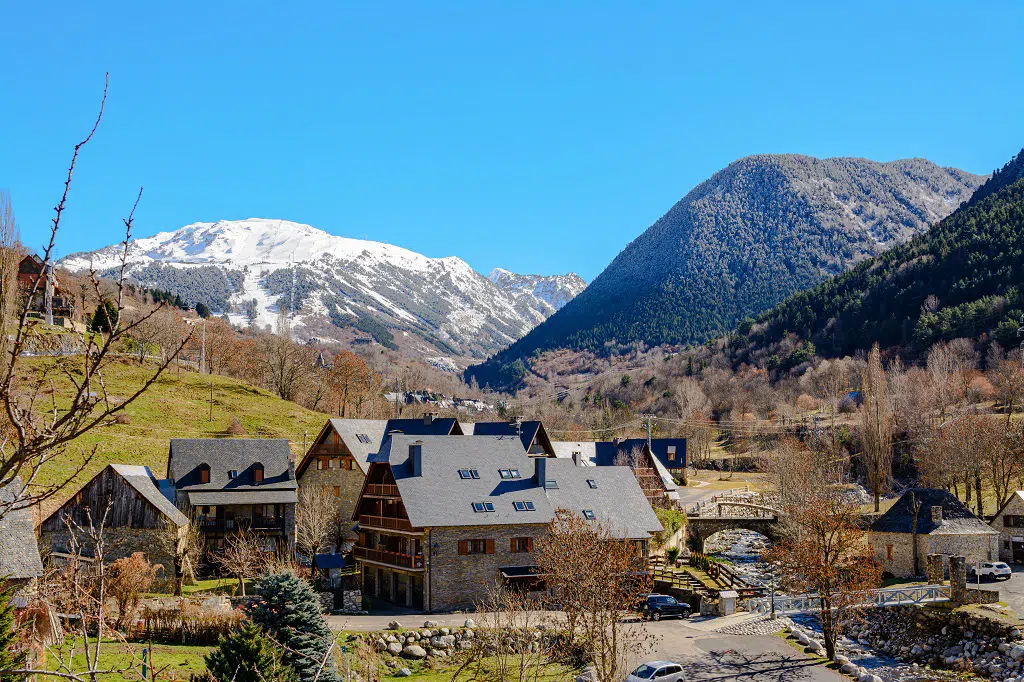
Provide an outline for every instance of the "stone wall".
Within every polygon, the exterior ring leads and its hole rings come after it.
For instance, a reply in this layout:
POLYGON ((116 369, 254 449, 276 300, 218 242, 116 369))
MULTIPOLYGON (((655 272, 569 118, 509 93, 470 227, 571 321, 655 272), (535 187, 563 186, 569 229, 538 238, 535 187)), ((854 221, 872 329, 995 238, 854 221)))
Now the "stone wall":
MULTIPOLYGON (((321 470, 316 468, 315 460, 307 467, 299 481, 300 491, 309 487, 324 486, 330 491, 338 487, 338 506, 343 528, 350 529, 352 524, 346 522, 353 517, 365 477, 354 463, 351 470, 340 468, 321 470)), ((344 539, 354 540, 358 535, 349 531, 344 539)))
MULTIPOLYGON (((163 566, 163 577, 174 577, 174 558, 170 551, 170 547, 163 542, 161 536, 167 532, 161 529, 108 528, 104 530, 105 549, 104 553, 106 562, 111 562, 120 558, 127 557, 136 552, 142 552, 151 564, 163 566)), ((44 556, 53 552, 69 552, 71 545, 71 534, 66 528, 58 531, 43 531, 40 538, 40 550, 44 556)), ((88 539, 80 533, 78 539, 83 552, 90 555, 94 549, 88 539)))
POLYGON ((434 529, 427 542, 433 545, 428 547, 427 574, 424 599, 429 610, 438 611, 471 608, 486 598, 500 578, 499 569, 503 567, 536 565, 536 561, 532 553, 521 552, 511 553, 511 538, 532 537, 536 543, 545 531, 545 524, 526 524, 514 526, 505 525, 434 529), (459 540, 490 539, 494 544, 494 554, 481 554, 459 555, 458 550, 459 540))
MULTIPOLYGON (((926 557, 930 554, 960 555, 966 557, 969 566, 981 561, 994 560, 998 555, 999 536, 995 533, 961 534, 936 534, 918 535, 919 573, 923 575, 926 571, 926 557)), ((908 533, 886 533, 870 532, 869 539, 877 559, 885 572, 897 577, 909 577, 914 575, 912 534, 908 533), (892 546, 892 559, 888 558, 888 548, 892 546)))

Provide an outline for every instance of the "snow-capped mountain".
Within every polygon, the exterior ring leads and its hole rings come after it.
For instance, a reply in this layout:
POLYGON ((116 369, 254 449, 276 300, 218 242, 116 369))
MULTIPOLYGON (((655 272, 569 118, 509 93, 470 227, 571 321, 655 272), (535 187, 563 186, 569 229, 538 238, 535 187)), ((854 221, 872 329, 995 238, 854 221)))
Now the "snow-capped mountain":
MULTIPOLYGON (((255 219, 198 223, 129 242, 128 275, 142 285, 178 292, 189 305, 202 301, 216 313, 227 312, 234 322, 274 325, 282 309, 292 311, 292 327, 298 335, 322 335, 332 325, 341 329, 352 328, 384 344, 400 346, 418 355, 484 356, 519 338, 583 290, 585 283, 575 274, 552 276, 521 275, 498 269, 485 278, 458 257, 433 258, 390 244, 335 236, 308 225, 281 220, 255 219)), ((117 244, 91 252, 72 254, 58 264, 74 272, 94 268, 102 274, 119 266, 120 248, 117 244)))

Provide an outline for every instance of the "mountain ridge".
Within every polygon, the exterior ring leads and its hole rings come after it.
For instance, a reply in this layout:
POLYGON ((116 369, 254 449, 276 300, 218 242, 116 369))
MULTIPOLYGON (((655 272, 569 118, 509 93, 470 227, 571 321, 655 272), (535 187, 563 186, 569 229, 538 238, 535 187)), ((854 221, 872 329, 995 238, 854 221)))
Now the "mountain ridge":
MULTIPOLYGON (((127 276, 143 285, 180 293, 189 306, 201 301, 217 313, 226 312, 233 322, 273 326, 282 310, 288 309, 297 335, 322 335, 331 328, 353 328, 388 347, 403 346, 419 356, 447 355, 481 357, 513 341, 570 300, 585 285, 576 275, 534 276, 533 287, 499 286, 457 257, 431 258, 396 245, 333 235, 310 225, 275 219, 251 218, 197 223, 130 241, 127 276)), ((119 266, 120 246, 116 245, 70 255, 58 263, 72 272, 93 268, 104 275, 119 266)))
POLYGON ((731 330, 742 319, 759 314, 788 297, 922 232, 967 200, 986 177, 943 167, 923 159, 903 159, 884 163, 849 157, 821 159, 802 155, 753 155, 736 160, 692 189, 657 221, 629 243, 581 294, 526 335, 487 361, 467 369, 467 377, 492 386, 515 386, 531 354, 556 348, 600 350, 610 344, 695 344, 731 330))

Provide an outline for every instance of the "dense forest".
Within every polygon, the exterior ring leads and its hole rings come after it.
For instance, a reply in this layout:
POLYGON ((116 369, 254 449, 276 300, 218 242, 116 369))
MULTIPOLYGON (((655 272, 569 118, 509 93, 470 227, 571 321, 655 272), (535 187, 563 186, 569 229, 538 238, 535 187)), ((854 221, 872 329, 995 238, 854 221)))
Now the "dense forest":
POLYGON ((983 341, 993 338, 1005 347, 1019 344, 1017 333, 1024 310, 1024 199, 1024 150, 979 189, 975 197, 927 233, 860 264, 851 271, 794 296, 756 320, 741 325, 739 331, 753 349, 766 347, 791 334, 813 344, 818 354, 828 357, 847 355, 878 342, 884 347, 898 347, 914 358, 935 342, 964 337, 983 341))
MULTIPOLYGON (((130 279, 143 287, 174 293, 183 303, 185 307, 194 308, 197 303, 202 303, 212 310, 222 312, 229 310, 231 294, 243 287, 243 273, 211 265, 203 265, 184 268, 179 268, 159 263, 151 263, 143 267, 132 270, 130 279)), ((100 275, 109 279, 117 278, 117 269, 100 273, 100 275)))
POLYGON ((730 331, 744 318, 762 313, 792 294, 809 288, 863 260, 923 232, 968 199, 985 178, 918 159, 881 163, 860 159, 819 159, 795 155, 764 155, 740 159, 694 189, 627 247, 582 293, 524 337, 486 362, 469 369, 466 376, 482 385, 513 387, 519 384, 528 361, 536 352, 558 348, 602 350, 639 342, 650 345, 699 343, 730 331))

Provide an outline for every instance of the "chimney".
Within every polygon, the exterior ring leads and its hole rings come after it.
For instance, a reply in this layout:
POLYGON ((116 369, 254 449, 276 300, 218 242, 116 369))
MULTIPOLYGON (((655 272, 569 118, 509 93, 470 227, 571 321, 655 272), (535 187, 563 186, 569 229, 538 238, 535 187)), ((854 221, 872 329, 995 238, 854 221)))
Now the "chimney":
POLYGON ((582 466, 582 453, 579 451, 573 451, 572 456, 573 462, 576 467, 582 466))
POLYGON ((534 477, 536 485, 543 488, 546 483, 546 469, 547 457, 538 457, 534 459, 535 471, 534 477))
POLYGON ((437 415, 437 413, 431 412, 427 412, 423 414, 423 419, 424 425, 430 426, 437 415))
POLYGON ((931 514, 932 522, 937 526, 941 526, 943 521, 943 514, 941 505, 935 505, 931 507, 931 514))
POLYGON ((417 477, 422 476, 422 441, 417 441, 409 445, 409 460, 412 476, 417 477))

